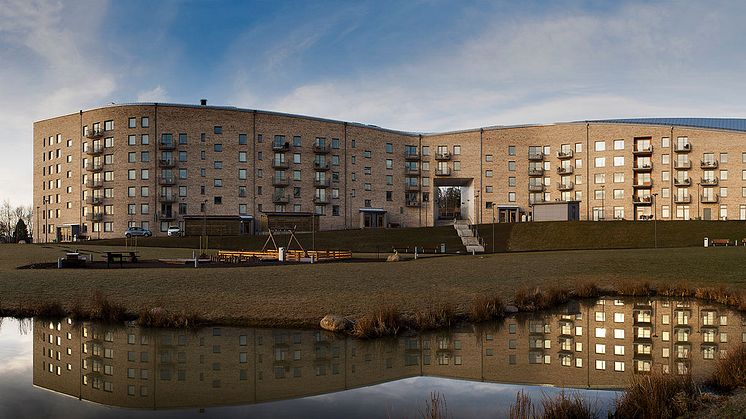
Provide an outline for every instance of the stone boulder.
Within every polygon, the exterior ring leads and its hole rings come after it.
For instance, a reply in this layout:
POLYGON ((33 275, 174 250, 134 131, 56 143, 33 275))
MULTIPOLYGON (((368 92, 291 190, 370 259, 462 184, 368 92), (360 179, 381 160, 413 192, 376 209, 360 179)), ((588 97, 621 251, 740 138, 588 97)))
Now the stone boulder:
POLYGON ((345 317, 338 315, 330 314, 322 318, 320 322, 320 327, 325 330, 335 332, 342 332, 347 330, 352 327, 352 322, 345 317))
POLYGON ((394 251, 396 252, 392 255, 390 255, 388 256, 386 261, 389 262, 396 262, 400 261, 400 256, 398 253, 398 251, 394 251))

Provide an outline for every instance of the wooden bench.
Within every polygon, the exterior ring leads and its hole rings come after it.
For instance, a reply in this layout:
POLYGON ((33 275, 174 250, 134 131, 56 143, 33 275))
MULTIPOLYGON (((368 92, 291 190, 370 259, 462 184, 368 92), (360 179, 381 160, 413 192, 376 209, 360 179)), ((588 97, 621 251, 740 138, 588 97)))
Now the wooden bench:
POLYGON ((729 239, 713 239, 712 242, 712 246, 727 246, 731 245, 731 243, 729 239))
POLYGON ((392 251, 395 251, 401 253, 408 253, 410 248, 407 246, 394 246, 393 248, 392 246, 392 251))
POLYGON ((139 253, 135 251, 123 252, 110 252, 106 251, 107 259, 107 268, 109 268, 111 263, 119 262, 121 268, 123 265, 123 261, 126 257, 130 262, 134 263, 138 262, 139 258, 139 253))

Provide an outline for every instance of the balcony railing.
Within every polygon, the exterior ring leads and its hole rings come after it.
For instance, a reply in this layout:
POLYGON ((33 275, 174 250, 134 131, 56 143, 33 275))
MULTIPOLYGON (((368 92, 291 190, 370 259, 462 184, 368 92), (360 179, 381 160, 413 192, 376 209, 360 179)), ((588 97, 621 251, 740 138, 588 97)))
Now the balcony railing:
POLYGON ((407 200, 406 202, 406 206, 409 207, 419 207, 421 206, 421 202, 418 200, 407 200))
POLYGON ((314 162, 314 169, 318 171, 326 171, 330 169, 329 163, 324 163, 314 162))
POLYGON ((173 203, 177 201, 177 196, 173 194, 161 194, 160 197, 160 202, 163 203, 173 203))
POLYGON ((701 198, 701 203, 716 203, 719 201, 719 197, 718 193, 713 195, 702 195, 701 198))
POLYGON ((691 186, 691 179, 687 177, 688 178, 674 178, 674 185, 677 186, 682 187, 686 187, 691 186))
POLYGON ((176 161, 173 159, 159 159, 159 166, 163 168, 171 168, 175 166, 176 165, 176 161))
POLYGON ((408 151, 406 151, 405 150, 404 155, 405 160, 414 161, 419 160, 420 158, 419 153, 415 152, 417 151, 412 152, 408 151))
POLYGON ((446 161, 451 159, 451 155, 450 152, 446 152, 437 152, 435 158, 437 160, 442 161, 446 161))
POLYGON ((691 169, 691 161, 674 161, 674 168, 680 170, 686 170, 691 169))
POLYGON ((272 161, 272 167, 276 169, 285 169, 289 168, 289 164, 287 161, 274 159, 272 161))
POLYGON ((100 163, 87 163, 85 167, 86 171, 91 172, 98 172, 102 171, 103 167, 104 166, 100 163))
POLYGON ((573 151, 571 150, 561 150, 557 152, 557 157, 562 160, 569 159, 573 157, 573 151))
POLYGON ((275 186, 288 186, 289 184, 289 178, 287 177, 280 177, 274 176, 272 179, 272 185, 275 186))
POLYGON ((327 197, 315 197, 313 201, 315 205, 325 205, 329 203, 329 198, 327 197))
POLYGON ((544 169, 542 168, 529 168, 528 171, 528 175, 531 176, 535 177, 536 176, 543 176, 544 174, 544 169))
POLYGON ((557 187, 559 191, 568 191, 573 189, 574 187, 574 182, 571 181, 563 183, 561 182, 557 184, 557 187))
POLYGON ((315 179, 314 182, 314 186, 318 188, 326 188, 330 187, 330 179, 315 179))
POLYGON ((95 180, 94 179, 90 179, 86 181, 86 186, 87 188, 98 189, 102 187, 103 187, 103 181, 99 179, 95 180))
POLYGON ((545 156, 543 152, 529 152, 528 155, 528 160, 531 161, 539 161, 544 160, 545 156))
POLYGON ((419 168, 405 167, 405 174, 410 175, 417 175, 421 172, 419 172, 419 168))
POLYGON ((160 141, 158 144, 160 150, 174 150, 176 147, 176 143, 172 141, 170 142, 168 142, 160 141))
POLYGON ((174 212, 160 212, 159 215, 159 219, 163 221, 168 221, 173 220, 177 217, 176 216, 174 212))
POLYGON ((449 168, 438 168, 435 173, 437 177, 438 176, 450 176, 451 172, 451 169, 449 168))
POLYGON ((636 205, 651 205, 652 203, 652 197, 650 196, 633 196, 633 203, 636 205))
POLYGON ((104 198, 99 196, 90 196, 85 199, 86 204, 87 204, 95 206, 99 206, 103 204, 103 202, 104 198))
POLYGON ((714 186, 718 185, 719 181, 720 180, 716 177, 714 178, 701 178, 701 180, 700 184, 703 186, 714 186))
POLYGON ((105 132, 101 129, 95 129, 97 130, 92 129, 88 129, 85 136, 90 139, 94 139, 103 137, 104 133, 105 132))
POLYGON ((99 145, 90 145, 85 147, 85 154, 92 156, 102 155, 104 149, 103 146, 99 145))
POLYGON ((405 190, 408 191, 417 191, 421 188, 419 188, 419 184, 415 184, 405 183, 405 190))
POLYGON ((313 149, 314 153, 319 154, 326 154, 330 152, 330 148, 326 145, 315 144, 313 147, 313 149))
POLYGON ((674 198, 674 202, 677 204, 687 204, 691 203, 692 200, 691 195, 687 194, 685 195, 675 195, 674 198))
POLYGON ((652 163, 643 163, 639 164, 635 164, 633 168, 633 171, 638 172, 651 172, 653 168, 652 163))
POLYGON ((540 192, 544 191, 544 187, 545 188, 543 184, 529 184, 528 187, 529 192, 540 192))
POLYGON ((86 215, 86 220, 95 222, 102 221, 103 219, 103 213, 90 213, 86 215))
POLYGON ((644 146, 639 146, 635 145, 633 152, 634 155, 649 155, 653 153, 653 147, 652 145, 644 146))
POLYGON ((273 202, 276 203, 281 204, 285 204, 289 202, 289 199, 287 195, 283 194, 273 194, 273 202))
POLYGON ((718 168, 719 164, 717 160, 702 160, 701 163, 701 168, 704 169, 714 169, 718 168))
POLYGON ((164 186, 168 186, 173 185, 176 183, 176 178, 172 176, 169 176, 165 177, 160 177, 159 180, 159 184, 164 186))
POLYGON ((645 189, 653 187, 652 186, 652 180, 648 181, 640 181, 634 184, 633 183, 633 188, 639 189, 641 188, 645 189))
POLYGON ((568 175, 573 173, 574 171, 572 166, 568 166, 564 167, 561 166, 556 169, 557 173, 561 175, 568 175))
POLYGON ((281 143, 273 143, 272 146, 273 151, 277 152, 286 151, 289 149, 289 142, 285 142, 281 143))
POLYGON ((676 144, 674 150, 675 152, 680 153, 687 153, 691 151, 691 146, 690 142, 685 144, 676 144))

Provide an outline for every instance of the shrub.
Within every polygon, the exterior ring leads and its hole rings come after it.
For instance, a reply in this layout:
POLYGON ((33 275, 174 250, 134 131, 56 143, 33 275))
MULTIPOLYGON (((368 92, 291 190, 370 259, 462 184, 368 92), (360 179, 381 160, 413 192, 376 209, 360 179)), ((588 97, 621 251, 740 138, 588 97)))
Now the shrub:
POLYGON ((482 295, 474 298, 474 299, 469 307, 468 314, 468 319, 473 322, 480 322, 492 320, 504 317, 504 304, 502 298, 499 296, 488 296, 482 295))
POLYGON ((727 355, 723 358, 719 359, 716 364, 715 369, 709 382, 713 385, 724 390, 731 390, 740 387, 746 387, 746 345, 741 345, 738 347, 728 351, 727 355))
POLYGON ((691 376, 665 375, 658 373, 647 375, 637 375, 633 377, 625 392, 616 403, 616 417, 625 418, 675 418, 695 409, 699 403, 700 393, 691 376))

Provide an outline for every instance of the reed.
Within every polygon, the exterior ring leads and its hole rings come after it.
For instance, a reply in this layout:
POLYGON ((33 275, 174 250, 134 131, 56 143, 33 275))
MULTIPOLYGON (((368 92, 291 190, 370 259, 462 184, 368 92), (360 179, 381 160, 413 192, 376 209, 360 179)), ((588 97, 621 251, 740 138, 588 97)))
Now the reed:
POLYGON ((436 391, 430 393, 430 398, 426 400, 424 410, 419 410, 420 416, 424 419, 446 419, 451 417, 448 413, 447 403, 444 395, 436 391))
POLYGON ((728 391, 741 387, 746 387, 746 345, 741 345, 736 348, 728 351, 727 355, 717 361, 714 371, 708 383, 720 389, 728 391))
POLYGON ((353 326, 352 335, 361 338, 372 338, 390 335, 396 335, 402 328, 403 324, 398 308, 391 306, 380 308, 374 312, 363 316, 357 320, 353 326))
POLYGON ((508 418, 513 419, 533 419, 536 415, 536 411, 532 401, 530 397, 522 390, 516 393, 516 401, 510 406, 508 414, 508 418))
POLYGON ((474 298, 474 299, 469 307, 467 316, 469 321, 474 322, 483 322, 498 319, 504 317, 504 312, 505 306, 501 297, 497 295, 481 295, 474 298))
POLYGON ((700 405, 700 391, 690 375, 683 376, 655 373, 648 375, 634 375, 625 392, 616 402, 616 417, 623 418, 675 418, 694 410, 700 405))

